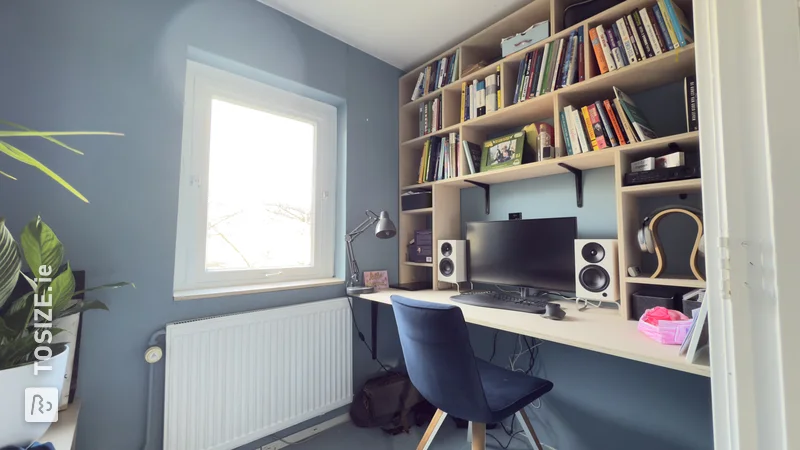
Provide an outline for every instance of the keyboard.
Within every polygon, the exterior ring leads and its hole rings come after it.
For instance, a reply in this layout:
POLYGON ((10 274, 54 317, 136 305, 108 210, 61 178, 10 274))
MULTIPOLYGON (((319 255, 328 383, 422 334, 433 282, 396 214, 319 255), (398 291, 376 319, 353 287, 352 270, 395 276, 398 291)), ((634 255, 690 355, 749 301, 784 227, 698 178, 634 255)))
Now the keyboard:
POLYGON ((511 310, 535 314, 544 314, 546 305, 550 301, 545 298, 522 298, 517 295, 491 291, 473 291, 449 297, 455 302, 458 303, 490 308, 511 310))

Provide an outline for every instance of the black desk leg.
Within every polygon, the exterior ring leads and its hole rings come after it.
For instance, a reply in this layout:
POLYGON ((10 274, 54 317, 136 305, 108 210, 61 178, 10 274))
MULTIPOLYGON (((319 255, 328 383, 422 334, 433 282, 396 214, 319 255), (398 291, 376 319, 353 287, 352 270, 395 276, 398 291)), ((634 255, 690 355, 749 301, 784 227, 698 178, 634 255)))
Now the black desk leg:
POLYGON ((370 302, 371 306, 371 334, 372 346, 371 344, 372 352, 372 359, 377 361, 377 332, 378 310, 378 302, 370 302))

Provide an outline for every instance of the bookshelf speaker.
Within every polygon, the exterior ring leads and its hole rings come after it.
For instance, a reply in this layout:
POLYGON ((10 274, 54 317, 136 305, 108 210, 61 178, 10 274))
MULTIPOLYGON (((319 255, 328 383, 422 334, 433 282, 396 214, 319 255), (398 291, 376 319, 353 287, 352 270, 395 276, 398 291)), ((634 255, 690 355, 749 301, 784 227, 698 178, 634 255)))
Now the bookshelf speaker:
POLYGON ((467 248, 465 240, 438 240, 438 279, 442 282, 457 283, 467 281, 467 257, 466 259, 467 248))
POLYGON ((619 300, 618 240, 608 239, 575 239, 576 280, 576 296, 581 299, 607 301, 611 302, 619 300))

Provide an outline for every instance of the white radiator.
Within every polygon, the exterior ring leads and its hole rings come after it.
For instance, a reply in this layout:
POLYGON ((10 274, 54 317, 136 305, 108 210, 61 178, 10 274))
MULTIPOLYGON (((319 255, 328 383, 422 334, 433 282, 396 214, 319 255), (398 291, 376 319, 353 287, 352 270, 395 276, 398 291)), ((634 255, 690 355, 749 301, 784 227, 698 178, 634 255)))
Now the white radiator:
POLYGON ((164 450, 224 450, 236 448, 350 403, 352 399, 352 344, 351 317, 346 298, 299 305, 174 323, 167 326, 164 431, 164 450))

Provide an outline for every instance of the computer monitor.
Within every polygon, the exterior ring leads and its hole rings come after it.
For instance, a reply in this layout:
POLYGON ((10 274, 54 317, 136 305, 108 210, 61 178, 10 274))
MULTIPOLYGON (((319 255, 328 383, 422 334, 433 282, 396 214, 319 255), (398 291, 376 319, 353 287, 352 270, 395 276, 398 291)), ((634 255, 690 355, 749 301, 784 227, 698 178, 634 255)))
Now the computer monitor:
POLYGON ((575 292, 575 270, 574 241, 577 236, 577 219, 573 217, 563 218, 519 220, 487 222, 468 222, 466 232, 469 250, 469 273, 470 281, 478 283, 526 287, 549 291, 566 292, 575 292))

